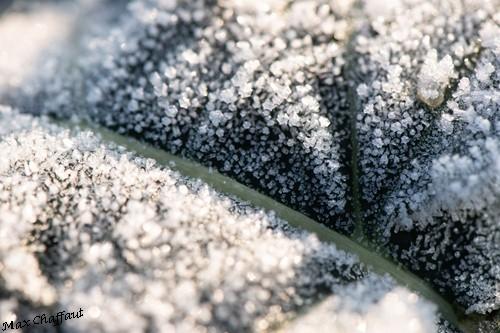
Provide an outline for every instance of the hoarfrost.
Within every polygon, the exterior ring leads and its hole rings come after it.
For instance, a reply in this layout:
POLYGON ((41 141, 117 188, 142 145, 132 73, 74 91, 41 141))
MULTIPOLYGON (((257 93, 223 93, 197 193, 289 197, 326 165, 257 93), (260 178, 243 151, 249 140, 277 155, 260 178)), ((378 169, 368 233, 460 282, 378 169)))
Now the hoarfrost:
MULTIPOLYGON (((434 327, 437 318, 433 306, 394 284, 391 279, 370 273, 355 257, 319 241, 316 237, 291 227, 271 213, 267 213, 218 193, 199 181, 188 179, 151 161, 132 154, 117 146, 106 145, 90 132, 68 131, 48 123, 45 119, 26 118, 3 106, 0 110, 0 128, 10 128, 21 121, 26 125, 23 130, 13 130, 0 136, 0 148, 9 159, 0 171, 0 264, 0 279, 4 281, 0 305, 0 312, 5 320, 37 310, 40 303, 55 309, 84 308, 84 318, 65 322, 65 330, 72 332, 145 332, 151 330, 162 332, 266 331, 291 319, 320 296, 334 295, 335 301, 375 310, 362 311, 355 317, 372 325, 376 312, 382 313, 409 301, 407 311, 392 315, 395 327, 434 327), (25 296, 23 308, 15 301, 19 291, 25 296), (414 316, 413 320, 405 324, 407 316, 414 316)), ((354 320, 354 314, 337 307, 333 312, 342 316, 345 326, 354 320)))
MULTIPOLYGON (((389 249, 393 257, 434 284, 436 288, 473 312, 485 313, 499 308, 499 280, 498 141, 500 23, 497 0, 435 1, 413 0, 389 1, 362 1, 360 9, 351 1, 170 1, 150 0, 129 2, 87 2, 75 23, 68 43, 59 43, 47 61, 36 62, 36 69, 10 98, 25 111, 65 117, 82 116, 214 168, 344 233, 351 233, 355 225, 352 168, 358 172, 361 219, 366 234, 389 249), (351 164, 355 155, 358 165, 351 164)), ((37 121, 16 114, 10 128, 0 128, 0 134, 19 131, 37 121)), ((155 241, 159 228, 148 224, 144 231, 126 227, 127 232, 145 232, 144 241, 155 241)), ((73 181, 75 174, 61 167, 53 169, 54 177, 63 182, 73 181)), ((18 212, 26 222, 37 217, 37 207, 30 204, 18 212)), ((82 206, 81 221, 94 221, 100 214, 82 206)), ((23 168, 27 177, 40 173, 40 165, 27 163, 23 168)), ((109 197, 102 206, 113 212, 124 208, 109 197)), ((10 156, 0 156, 0 170, 10 169, 10 156)), ((159 213, 151 206, 139 206, 152 217, 159 213)), ((51 183, 47 193, 54 196, 62 190, 51 183)), ((177 294, 194 291, 188 283, 177 294)), ((78 144, 94 151, 93 141, 78 144)), ((142 253, 139 260, 150 260, 151 253, 142 253)), ((133 216, 135 200, 127 208, 133 216)), ((138 243, 131 240, 130 249, 137 249, 138 243)), ((68 137, 64 143, 71 147, 73 141, 68 137)), ((174 221, 185 212, 176 211, 174 221)), ((262 265, 274 267, 271 259, 262 265)), ((230 317, 224 308, 219 315, 230 317)), ((137 331, 145 324, 138 320, 137 331)))

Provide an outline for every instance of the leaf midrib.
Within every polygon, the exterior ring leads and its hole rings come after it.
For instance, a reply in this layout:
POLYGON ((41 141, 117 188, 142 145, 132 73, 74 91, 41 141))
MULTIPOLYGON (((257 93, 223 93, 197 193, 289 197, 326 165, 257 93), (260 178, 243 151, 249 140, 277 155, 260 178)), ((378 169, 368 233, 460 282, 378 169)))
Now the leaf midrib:
POLYGON ((313 233, 323 242, 333 243, 339 249, 357 255, 361 263, 367 266, 380 275, 389 274, 401 285, 405 286, 435 304, 444 318, 464 332, 471 332, 468 328, 464 326, 460 319, 465 315, 463 309, 451 305, 427 283, 412 273, 406 270, 400 265, 385 257, 373 249, 369 248, 369 244, 363 244, 357 239, 353 240, 280 203, 265 195, 213 170, 196 163, 168 153, 149 144, 141 142, 135 139, 121 135, 100 126, 83 121, 76 124, 57 119, 56 123, 66 128, 77 128, 83 130, 90 130, 98 134, 101 138, 105 142, 125 147, 129 151, 144 157, 153 159, 159 164, 174 170, 185 176, 201 180, 217 191, 250 203, 258 208, 273 212, 280 218, 284 220, 294 227, 313 233))

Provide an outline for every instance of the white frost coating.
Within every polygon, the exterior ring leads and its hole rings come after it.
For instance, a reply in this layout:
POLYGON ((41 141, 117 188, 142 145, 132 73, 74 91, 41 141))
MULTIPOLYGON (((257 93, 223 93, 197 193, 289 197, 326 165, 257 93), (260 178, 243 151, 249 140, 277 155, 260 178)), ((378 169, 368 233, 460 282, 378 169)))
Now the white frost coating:
POLYGON ((21 97, 21 104, 32 101, 34 112, 72 115, 75 109, 120 132, 135 135, 174 153, 178 153, 216 169, 268 195, 325 223, 335 223, 340 230, 352 230, 352 219, 346 213, 346 201, 349 175, 345 166, 348 137, 347 83, 341 75, 345 62, 345 47, 352 19, 348 1, 339 6, 331 1, 222 1, 213 3, 204 1, 182 1, 166 6, 159 0, 131 1, 126 11, 110 26, 105 19, 98 19, 107 9, 105 4, 85 15, 83 25, 96 27, 70 38, 78 52, 61 55, 61 67, 39 76, 41 82, 27 83, 28 96, 21 97), (40 97, 44 105, 40 109, 34 102, 40 97))
POLYGON ((500 15, 498 12, 495 16, 495 22, 487 22, 482 28, 480 32, 481 44, 485 47, 491 49, 497 56, 500 55, 500 28, 497 22, 500 22, 500 15))
MULTIPOLYGON (((18 98, 35 106, 31 111, 65 116, 80 112, 108 126, 210 165, 298 210, 345 232, 353 228, 350 216, 348 145, 350 138, 348 85, 359 103, 356 125, 363 218, 376 239, 386 243, 394 257, 450 294, 471 311, 487 312, 498 307, 499 236, 495 169, 499 122, 498 117, 498 9, 497 0, 431 1, 426 0, 366 1, 361 13, 350 9, 351 1, 258 1, 144 1, 133 1, 124 12, 107 6, 123 6, 124 1, 102 1, 93 12, 82 14, 84 24, 69 38, 71 47, 49 66, 39 68, 40 80, 29 80, 22 85, 28 96, 18 98), (354 39, 346 46, 352 22, 360 23, 354 39), (426 106, 439 107, 435 113, 426 106), (114 19, 107 21, 105 12, 114 19)), ((133 199, 122 221, 133 220, 137 215, 155 216, 155 206, 143 207, 133 199)), ((100 262, 98 253, 110 251, 107 244, 89 251, 88 262, 100 262)), ((163 235, 156 224, 145 226, 146 240, 163 235)), ((54 169, 55 178, 70 182, 74 175, 61 167, 54 169)), ((100 214, 83 209, 80 222, 88 225, 100 214)), ((36 207, 27 206, 21 213, 27 221, 36 217, 36 207)), ((38 175, 38 164, 25 166, 26 175, 38 175)), ((2 168, 10 168, 9 157, 2 157, 2 168)), ((180 289, 192 293, 190 283, 180 289)), ((104 202, 116 209, 113 198, 104 202)), ((58 187, 53 185, 48 192, 57 193, 58 187)), ((138 231, 130 226, 124 233, 138 231)))
POLYGON ((500 96, 498 92, 500 65, 495 42, 499 37, 494 37, 484 31, 497 30, 487 21, 480 31, 482 48, 479 54, 472 53, 470 57, 477 64, 473 69, 462 74, 455 89, 446 104, 445 111, 438 117, 439 122, 431 126, 427 136, 421 139, 419 152, 408 167, 403 170, 384 207, 387 216, 386 222, 398 229, 402 226, 412 226, 414 231, 420 234, 410 245, 400 248, 401 256, 407 258, 411 265, 430 272, 440 266, 443 273, 437 283, 445 286, 450 279, 462 282, 451 285, 459 300, 467 306, 469 312, 485 313, 500 308, 500 239, 499 208, 500 185, 499 176, 500 154, 499 116, 500 96))
POLYGON ((445 89, 447 88, 450 79, 456 76, 453 63, 452 58, 448 55, 438 61, 437 51, 434 49, 429 52, 425 58, 424 63, 419 73, 417 87, 418 95, 421 101, 433 108, 438 107, 444 100, 445 89))
MULTIPOLYGON (((32 225, 35 221, 35 215, 42 212, 47 199, 45 195, 36 192, 34 182, 26 181, 22 177, 9 174, 10 166, 12 162, 12 155, 5 151, 0 157, 0 272, 5 288, 18 292, 38 303, 46 305, 55 301, 55 292, 40 271, 38 263, 34 255, 27 247, 23 246, 26 236, 32 229, 32 225)), ((20 116, 9 108, 0 107, 0 140, 4 139, 7 134, 12 131, 21 131, 30 128, 36 122, 29 116, 20 116)), ((26 174, 30 174, 32 170, 36 168, 36 163, 31 162, 26 164, 26 174)), ((17 142, 10 140, 9 145, 15 147, 17 142)), ((26 152, 19 151, 18 154, 26 154, 26 152)))
MULTIPOLYGON (((345 285, 365 274, 356 258, 319 241, 313 236, 289 227, 282 220, 216 193, 202 183, 189 180, 148 160, 128 154, 123 149, 104 146, 91 132, 69 132, 47 124, 43 118, 18 132, 6 133, 0 140, 0 150, 8 157, 0 171, 0 264, 0 278, 4 280, 7 295, 23 290, 30 305, 36 308, 41 296, 45 297, 42 303, 65 309, 84 308, 84 318, 65 322, 66 329, 71 332, 145 332, 151 329, 156 332, 268 331, 272 325, 281 325, 321 295, 338 294, 336 299, 347 304, 362 304, 383 296, 381 307, 400 306, 400 298, 409 292, 390 292, 385 296, 388 279, 369 273, 369 284, 373 291, 351 292, 342 291, 345 285), (49 286, 37 265, 41 265, 52 282, 49 286)), ((10 109, 2 108, 0 115, 0 128, 7 128, 19 121, 27 123, 28 117, 18 115, 10 109)), ((0 313, 23 310, 9 300, 0 301, 0 313)), ((401 321, 415 309, 409 307, 407 312, 396 315, 401 321)), ((425 320, 435 322, 435 311, 429 311, 425 320)), ((416 313, 418 326, 421 319, 420 310, 416 313)), ((346 317, 346 326, 353 319, 346 317)))
POLYGON ((0 90, 7 89, 18 88, 33 72, 39 70, 33 66, 40 56, 44 56, 44 51, 55 44, 59 43, 67 37, 69 21, 72 17, 70 11, 65 11, 58 7, 46 6, 29 12, 10 13, 0 19, 0 43, 1 47, 0 56, 0 90))
MULTIPOLYGON (((455 295, 458 301, 472 312, 488 312, 500 307, 498 293, 500 282, 500 232, 498 204, 498 183, 497 158, 499 116, 498 13, 498 1, 481 0, 451 1, 402 0, 398 9, 366 23, 356 37, 354 48, 356 52, 352 75, 359 105, 356 127, 359 151, 360 185, 365 221, 376 230, 377 238, 387 245, 394 257, 422 276, 428 277, 433 283, 455 295)), ((364 10, 370 10, 371 2, 364 10)))
POLYGON ((0 315, 3 321, 5 322, 9 322, 12 320, 16 321, 17 317, 17 316, 15 312, 18 305, 18 302, 13 298, 9 299, 1 299, 0 302, 0 315))
MULTIPOLYGON (((453 75, 454 65, 463 63, 465 55, 472 52, 474 46, 463 39, 477 40, 479 31, 473 27, 484 23, 484 16, 470 9, 468 4, 457 6, 455 0, 443 1, 409 0, 397 2, 400 9, 385 16, 384 20, 374 19, 367 22, 356 36, 353 46, 356 55, 351 67, 354 73, 347 75, 353 78, 361 110, 357 115, 357 137, 360 149, 360 186, 363 191, 362 196, 369 210, 377 210, 377 193, 383 192, 382 187, 390 184, 390 179, 400 174, 400 167, 407 164, 414 158, 413 143, 419 140, 433 122, 433 114, 425 109, 417 96, 422 95, 424 103, 430 103, 434 105, 443 97, 444 89, 453 75), (463 51, 460 56, 449 52, 456 47, 463 51), (383 134, 376 137, 375 132, 378 128, 383 134)), ((379 1, 366 1, 364 10, 368 12, 379 1)), ((491 4, 484 4, 483 9, 489 12, 496 8, 491 4)))
POLYGON ((285 331, 289 333, 314 332, 359 333, 385 333, 390 332, 425 333, 437 331, 435 312, 435 306, 422 301, 419 297, 403 288, 394 286, 390 279, 380 281, 378 277, 374 279, 371 275, 358 282, 351 284, 334 296, 327 298, 305 315, 292 324, 290 328, 285 331))
POLYGON ((403 6, 403 1, 399 0, 365 0, 363 1, 365 13, 373 19, 383 19, 384 17, 388 17, 395 14, 397 10, 403 6))

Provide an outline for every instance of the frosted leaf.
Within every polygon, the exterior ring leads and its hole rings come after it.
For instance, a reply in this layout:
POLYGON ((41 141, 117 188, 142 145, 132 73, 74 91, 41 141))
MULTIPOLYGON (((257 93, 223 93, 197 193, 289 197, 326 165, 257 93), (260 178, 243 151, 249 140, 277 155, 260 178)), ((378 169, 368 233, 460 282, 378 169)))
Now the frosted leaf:
MULTIPOLYGON (((31 65, 36 69, 14 91, 0 91, 26 112, 70 118, 83 117, 212 167, 348 235, 354 228, 354 219, 362 220, 366 235, 385 246, 396 260, 427 279, 438 289, 472 312, 484 313, 498 308, 498 218, 497 203, 498 81, 498 14, 495 0, 440 1, 414 0, 355 2, 309 1, 215 1, 133 1, 75 2, 71 15, 61 31, 73 31, 65 40, 56 30, 49 52, 31 65), (355 202, 354 191, 359 193, 360 202, 355 202), (355 170, 360 182, 351 179, 355 170)), ((76 164, 99 165, 99 175, 115 174, 109 165, 124 166, 120 186, 110 189, 103 183, 84 195, 98 197, 95 206, 82 206, 78 211, 79 224, 92 225, 92 232, 80 234, 91 255, 87 262, 109 261, 108 271, 114 271, 122 263, 157 267, 157 251, 143 250, 162 238, 179 245, 195 235, 170 230, 203 217, 170 205, 167 214, 133 189, 144 175, 134 177, 134 165, 101 161, 112 151, 101 151, 94 136, 80 133, 78 140, 53 134, 46 124, 4 110, 0 116, 7 125, 0 127, 0 137, 40 124, 62 162, 70 158, 63 153, 68 150, 76 164), (121 242, 108 251, 111 240, 99 233, 98 222, 105 224, 121 242), (139 226, 131 223, 142 217, 148 220, 139 226), (103 210, 113 218, 101 221, 103 210), (50 141, 45 131, 61 140, 50 141), (166 219, 172 228, 162 226, 166 219)), ((247 277, 237 271, 229 298, 221 285, 209 285, 215 303, 226 305, 216 310, 193 302, 199 312, 192 321, 161 323, 167 331, 191 331, 223 321, 217 328, 226 330, 270 323, 296 311, 282 308, 268 289, 258 293, 267 301, 259 303, 249 296, 235 306, 232 298, 247 277), (274 318, 256 322, 260 308, 274 318)), ((177 299, 203 294, 191 282, 166 292, 161 281, 150 285, 147 313, 153 313, 159 304, 169 313, 182 308, 177 299), (150 296, 171 293, 175 299, 150 296)), ((150 322, 132 312, 129 301, 142 292, 134 288, 143 277, 127 275, 127 297, 108 301, 135 319, 129 329, 140 331, 150 322)), ((53 150, 25 150, 24 161, 36 153, 39 162, 19 166, 24 177, 36 177, 45 170, 39 161, 48 159, 53 150)), ((29 225, 42 213, 33 200, 19 210, 2 216, 7 222, 20 218, 29 225)), ((51 177, 66 184, 82 179, 71 163, 51 168, 51 177)), ((262 272, 289 271, 292 263, 261 254, 262 272)), ((47 198, 62 197, 65 204, 74 195, 50 181, 42 187, 47 198)), ((92 305, 92 324, 86 323, 78 330, 100 327, 106 296, 92 305)), ((53 223, 57 231, 78 219, 63 205, 53 223)), ((190 279, 190 263, 181 259, 169 270, 190 279)), ((37 182, 28 181, 12 192, 3 188, 3 198, 33 190, 37 182)), ((0 173, 11 169, 14 154, 1 154, 0 173)), ((22 142, 18 145, 38 146, 39 133, 22 142)), ((90 285, 108 296, 118 287, 90 285)), ((188 185, 171 191, 183 198, 190 194, 188 185)), ((77 290, 74 294, 91 303, 93 294, 77 290)), ((5 232, 27 233, 21 224, 18 230, 9 222, 5 232)), ((86 265, 80 273, 90 278, 98 273, 86 265)), ((215 263, 228 254, 221 250, 212 252, 215 263)), ((143 186, 158 192, 144 194, 146 198, 159 197, 157 186, 143 186)), ((231 223, 239 219, 222 212, 219 217, 231 223)), ((200 215, 211 213, 202 203, 196 206, 200 215)), ((62 261, 75 254, 65 248, 62 261)), ((42 269, 55 264, 50 260, 40 263, 42 269)), ((215 282, 219 271, 208 272, 215 282)), ((163 247, 160 251, 171 254, 172 248, 163 247)), ((69 230, 72 238, 81 230, 69 230)), ((37 269, 26 275, 38 276, 37 269)))
POLYGON ((493 48, 480 50, 477 45, 480 38, 486 41, 485 45, 494 45, 491 32, 495 5, 488 1, 465 1, 462 8, 451 1, 400 1, 398 7, 383 14, 383 18, 372 19, 354 40, 355 59, 351 65, 357 104, 356 126, 359 151, 359 165, 361 201, 366 230, 375 240, 385 245, 396 259, 454 297, 470 311, 485 312, 498 308, 498 283, 500 275, 494 268, 499 265, 498 232, 498 213, 494 210, 496 180, 483 178, 483 168, 493 171, 493 155, 486 153, 486 138, 497 140, 498 87, 498 59, 493 48), (434 174, 434 166, 441 170, 434 174))
POLYGON ((381 219, 384 228, 391 224, 397 230, 396 235, 405 235, 409 238, 404 242, 395 240, 391 247, 409 266, 427 276, 438 286, 451 290, 460 302, 466 306, 470 312, 486 313, 499 308, 498 288, 500 281, 500 272, 496 269, 500 261, 500 251, 498 240, 500 236, 497 207, 498 189, 498 116, 497 112, 500 101, 495 95, 498 85, 499 61, 494 51, 484 49, 480 55, 475 69, 459 80, 457 88, 446 105, 450 110, 438 117, 439 123, 431 127, 429 135, 421 139, 418 150, 412 163, 402 170, 385 202, 385 211, 390 215, 381 219), (400 229, 410 219, 414 229, 407 233, 400 229), (439 268, 440 274, 431 273, 439 268), (451 279, 458 282, 450 283, 451 279))
MULTIPOLYGON (((143 138, 172 152, 178 153, 220 170, 246 184, 325 222, 332 221, 342 230, 352 230, 352 222, 345 210, 349 168, 316 168, 318 163, 340 165, 348 149, 347 84, 341 75, 345 62, 344 55, 351 19, 348 3, 340 5, 324 1, 300 1, 290 6, 269 4, 243 6, 237 1, 209 4, 202 1, 181 2, 174 6, 165 6, 159 1, 133 1, 125 10, 118 5, 113 15, 104 15, 107 4, 90 5, 84 21, 96 27, 72 37, 78 47, 78 57, 61 53, 71 71, 54 70, 59 82, 54 86, 51 76, 38 78, 37 88, 31 96, 56 96, 52 98, 41 97, 47 105, 35 112, 57 113, 61 110, 74 110, 71 100, 80 101, 81 82, 85 82, 84 91, 98 91, 86 95, 87 104, 77 111, 104 125, 143 138), (339 40, 332 44, 332 34, 339 40), (273 182, 277 173, 283 176, 273 182), (61 93, 61 85, 68 88, 61 93), (261 160, 261 155, 271 156, 261 160)), ((34 97, 22 101, 35 101, 34 97)))
MULTIPOLYGON (((378 314, 389 306, 400 305, 394 295, 411 299, 410 305, 420 301, 426 306, 392 315, 395 324, 406 321, 406 315, 418 315, 416 325, 428 325, 436 320, 435 309, 402 288, 390 292, 395 283, 388 278, 370 273, 355 257, 319 241, 315 236, 291 227, 272 213, 267 213, 218 193, 199 181, 185 178, 148 160, 128 153, 123 148, 106 146, 91 132, 68 131, 9 111, 9 116, 0 118, 0 127, 21 120, 30 125, 26 130, 9 134, 0 138, 0 149, 11 157, 6 171, 0 172, 0 184, 6 184, 11 179, 19 179, 20 185, 32 183, 26 193, 43 193, 47 201, 38 213, 37 224, 5 218, 9 210, 14 211, 26 203, 38 208, 43 196, 19 198, 14 191, 0 187, 0 202, 9 201, 9 206, 0 205, 0 234, 8 230, 10 242, 0 242, 1 277, 7 294, 23 290, 30 303, 24 305, 24 311, 36 311, 36 302, 69 309, 82 308, 85 314, 83 318, 65 322, 66 329, 76 332, 100 331, 113 332, 144 332, 150 329, 160 332, 253 331, 265 330, 276 325, 282 325, 305 309, 318 297, 334 295, 335 302, 365 309, 375 308, 380 310, 368 310, 368 318, 374 311, 378 314), (73 176, 58 180, 50 176, 61 166, 73 176), (25 175, 22 165, 26 160, 41 166, 33 169, 31 175, 25 175), (57 185, 60 191, 54 194, 48 189, 57 185), (50 286, 39 269, 50 277, 50 286), (62 146, 58 142, 72 142, 62 146), (36 154, 42 150, 48 154, 36 154)), ((19 309, 16 297, 0 301, 0 313, 6 318, 19 309)), ((352 319, 342 306, 328 311, 343 316, 343 325, 350 325, 352 319)))

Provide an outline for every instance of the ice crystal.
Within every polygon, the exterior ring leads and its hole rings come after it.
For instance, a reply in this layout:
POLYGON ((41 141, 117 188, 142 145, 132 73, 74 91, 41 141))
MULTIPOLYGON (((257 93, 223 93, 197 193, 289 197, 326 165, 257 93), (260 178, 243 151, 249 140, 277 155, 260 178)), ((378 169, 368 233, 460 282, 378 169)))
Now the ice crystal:
POLYGON ((437 59, 437 51, 434 49, 429 52, 424 61, 424 63, 418 77, 417 89, 417 93, 420 100, 431 107, 436 107, 440 106, 444 99, 445 90, 447 87, 451 78, 455 75, 452 59, 449 55, 446 56, 438 62, 437 59))

